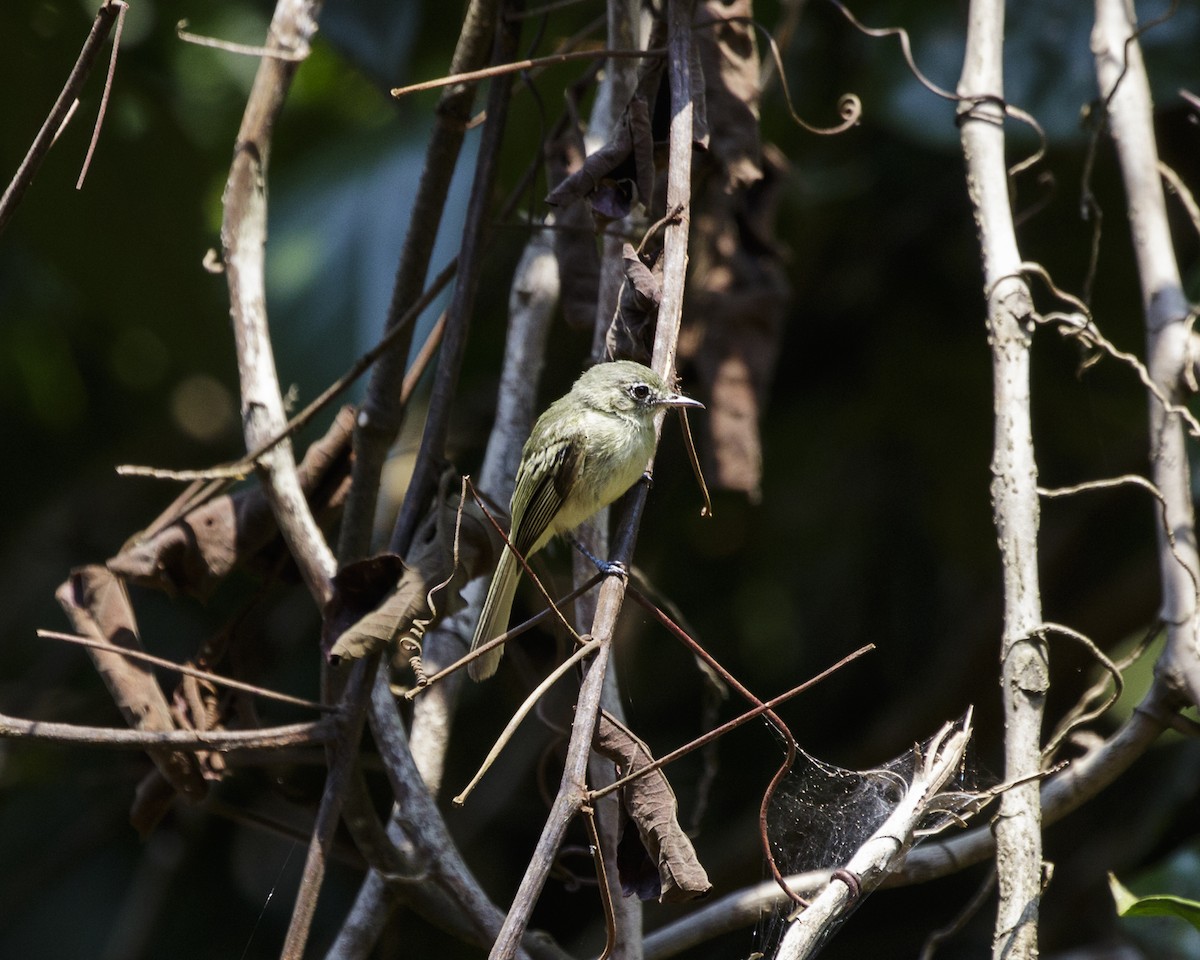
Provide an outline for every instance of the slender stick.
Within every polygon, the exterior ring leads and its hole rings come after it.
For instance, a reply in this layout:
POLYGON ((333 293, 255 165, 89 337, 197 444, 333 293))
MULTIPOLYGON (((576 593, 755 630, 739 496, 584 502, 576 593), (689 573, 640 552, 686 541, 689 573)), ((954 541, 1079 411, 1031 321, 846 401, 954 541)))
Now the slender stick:
POLYGON ((573 654, 556 667, 525 699, 522 704, 510 719, 483 761, 479 769, 460 793, 455 796, 452 801, 456 806, 462 806, 470 794, 497 758, 505 745, 510 741, 518 726, 533 709, 544 694, 578 663, 595 652, 599 645, 598 641, 589 641, 575 650, 573 654))
POLYGON ((110 651, 120 656, 149 663, 181 674, 284 703, 325 712, 335 711, 337 707, 277 692, 272 690, 152 655, 135 649, 124 648, 78 635, 39 629, 36 636, 47 639, 53 639, 82 646, 110 651))
POLYGON ((455 74, 392 89, 390 94, 397 99, 414 93, 491 78, 511 73, 515 73, 580 60, 589 60, 603 58, 642 58, 662 56, 666 51, 661 49, 646 50, 611 49, 601 50, 589 49, 563 52, 540 57, 501 64, 459 74, 455 74))
POLYGON ((756 706, 672 751, 640 767, 636 771, 602 788, 591 791, 588 799, 592 801, 618 789, 630 782, 651 773, 704 746, 755 718, 767 713, 827 678, 857 658, 875 649, 875 644, 868 644, 854 651, 813 677, 777 696, 756 706))
POLYGON ((34 178, 64 123, 72 112, 78 96, 92 69, 102 47, 125 4, 116 0, 106 0, 97 11, 91 30, 82 47, 78 58, 63 88, 16 173, 0 199, 0 233, 4 229, 34 178))
POLYGON ((0 737, 140 750, 157 745, 184 751, 227 751, 305 746, 329 741, 336 733, 335 719, 327 718, 311 722, 250 730, 206 730, 146 731, 122 728, 118 729, 22 719, 0 714, 0 737))

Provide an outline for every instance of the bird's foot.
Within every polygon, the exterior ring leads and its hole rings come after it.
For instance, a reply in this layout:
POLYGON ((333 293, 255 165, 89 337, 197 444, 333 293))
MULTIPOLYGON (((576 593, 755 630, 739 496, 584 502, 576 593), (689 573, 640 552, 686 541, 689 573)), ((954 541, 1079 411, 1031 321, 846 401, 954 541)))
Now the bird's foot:
POLYGON ((596 556, 577 538, 573 534, 568 534, 567 539, 577 549, 596 567, 598 571, 606 576, 618 576, 622 578, 628 578, 628 572, 625 564, 618 561, 604 560, 596 556))

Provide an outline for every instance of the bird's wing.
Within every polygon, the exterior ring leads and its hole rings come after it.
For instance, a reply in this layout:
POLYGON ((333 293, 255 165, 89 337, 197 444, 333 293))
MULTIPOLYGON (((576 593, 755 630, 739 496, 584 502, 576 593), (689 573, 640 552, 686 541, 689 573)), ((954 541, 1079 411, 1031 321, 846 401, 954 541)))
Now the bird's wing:
POLYGON ((563 439, 548 447, 531 464, 528 457, 521 464, 516 483, 516 493, 512 506, 512 542, 521 554, 526 555, 536 546, 540 546, 549 527, 560 511, 568 493, 574 485, 583 467, 582 446, 573 439, 563 439))

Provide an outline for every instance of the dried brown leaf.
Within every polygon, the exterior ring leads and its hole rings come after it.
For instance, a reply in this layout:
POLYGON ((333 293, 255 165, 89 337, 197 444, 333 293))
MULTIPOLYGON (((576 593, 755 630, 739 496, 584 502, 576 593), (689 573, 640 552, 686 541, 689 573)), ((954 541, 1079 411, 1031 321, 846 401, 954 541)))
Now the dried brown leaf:
POLYGON ((756 500, 760 494, 762 453, 759 423, 776 364, 791 289, 784 268, 784 260, 772 233, 780 184, 786 174, 786 162, 776 149, 764 150, 764 178, 750 188, 727 192, 724 180, 716 176, 705 182, 696 203, 689 249, 693 260, 679 350, 680 362, 692 364, 704 386, 703 394, 709 411, 703 422, 708 435, 706 473, 717 488, 744 492, 756 500))
MULTIPOLYGON (((134 615, 124 582, 103 566, 91 565, 73 570, 69 578, 56 592, 56 597, 78 633, 113 647, 113 651, 88 647, 88 652, 126 721, 133 728, 150 731, 168 731, 177 729, 168 704, 150 665, 121 656, 114 648, 142 650, 134 615)), ((159 747, 146 749, 161 773, 173 788, 194 801, 206 795, 206 786, 195 759, 191 754, 159 747)))
POLYGON ((459 565, 451 579, 459 498, 457 493, 445 496, 418 530, 406 563, 394 555, 380 555, 340 570, 334 580, 334 595, 327 608, 323 641, 331 661, 358 659, 379 650, 419 623, 419 631, 462 606, 461 589, 471 579, 490 570, 500 545, 499 537, 473 500, 468 500, 462 514, 458 548, 459 565), (449 580, 448 585, 433 592, 433 608, 428 604, 431 589, 449 580))
POLYGON ((602 221, 620 220, 627 216, 637 201, 648 205, 653 192, 655 175, 653 145, 648 104, 640 95, 635 95, 627 107, 610 140, 583 160, 579 167, 554 188, 546 198, 548 204, 559 207, 568 207, 584 197, 590 201, 593 214, 602 221))
MULTIPOLYGON (((661 902, 683 902, 706 895, 711 888, 706 872, 698 860, 693 845, 678 822, 677 800, 661 768, 636 779, 621 788, 622 807, 637 829, 638 837, 648 856, 657 867, 657 883, 650 882, 641 869, 636 847, 632 858, 626 841, 622 839, 621 846, 626 847, 625 859, 632 872, 627 876, 619 858, 618 866, 626 893, 636 893, 642 899, 656 898, 661 902)), ((597 751, 617 764, 623 775, 635 773, 653 761, 649 748, 614 718, 603 712, 599 718, 594 743, 597 751)))
POLYGON ((707 127, 712 131, 708 145, 709 159, 719 167, 724 190, 733 191, 748 186, 761 178, 761 145, 758 113, 760 65, 754 27, 750 20, 753 16, 753 0, 703 0, 695 9, 696 24, 703 27, 694 31, 695 45, 703 71, 707 127))
MULTIPOLYGON (((272 565, 271 561, 260 555, 278 538, 278 529, 263 490, 257 486, 212 499, 146 539, 133 542, 107 563, 109 569, 137 584, 202 598, 210 595, 222 579, 238 564, 272 565)), ((338 513, 348 488, 353 408, 343 407, 324 437, 310 446, 299 467, 300 484, 318 518, 326 521, 338 513)))
MULTIPOLYGON (((669 122, 664 113, 664 105, 670 101, 664 83, 665 61, 662 57, 647 58, 639 67, 637 87, 607 143, 583 160, 582 164, 557 186, 546 199, 549 204, 564 208, 585 197, 589 200, 593 214, 602 227, 605 221, 622 219, 631 212, 635 203, 640 202, 648 207, 653 203, 656 180, 656 142, 666 142, 669 122)), ((665 42, 665 23, 660 16, 654 23, 650 46, 662 46, 665 42)))
POLYGON ((651 269, 644 263, 630 243, 622 246, 625 280, 621 288, 617 312, 606 335, 606 346, 609 356, 632 359, 648 365, 661 296, 662 258, 658 258, 651 269))

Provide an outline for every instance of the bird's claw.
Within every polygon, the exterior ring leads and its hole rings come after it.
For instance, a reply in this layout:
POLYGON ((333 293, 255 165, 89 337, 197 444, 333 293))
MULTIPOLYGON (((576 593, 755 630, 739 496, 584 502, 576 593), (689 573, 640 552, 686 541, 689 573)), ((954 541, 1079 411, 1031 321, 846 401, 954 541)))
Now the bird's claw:
POLYGON ((625 563, 618 561, 601 561, 597 563, 598 570, 606 576, 615 576, 624 580, 628 580, 628 570, 625 563))

